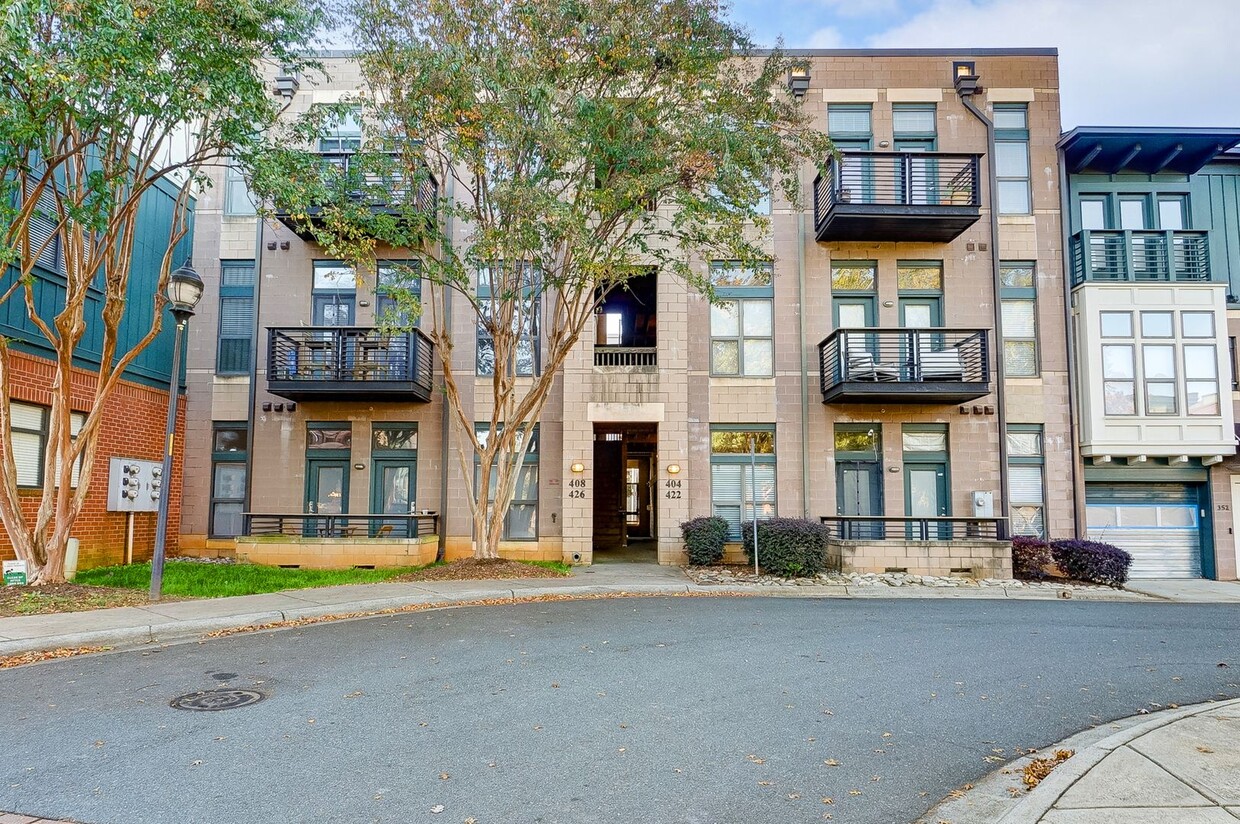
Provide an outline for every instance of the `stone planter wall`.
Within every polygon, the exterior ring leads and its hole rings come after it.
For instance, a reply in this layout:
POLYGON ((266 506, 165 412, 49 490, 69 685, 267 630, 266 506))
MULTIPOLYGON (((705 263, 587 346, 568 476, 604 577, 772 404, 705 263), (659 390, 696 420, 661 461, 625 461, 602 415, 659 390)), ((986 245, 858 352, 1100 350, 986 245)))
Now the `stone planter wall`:
POLYGON ((1007 541, 980 540, 923 541, 890 539, 873 541, 829 539, 827 549, 828 569, 841 572, 878 573, 901 570, 911 575, 952 576, 1008 579, 1012 578, 1011 543, 1007 541))

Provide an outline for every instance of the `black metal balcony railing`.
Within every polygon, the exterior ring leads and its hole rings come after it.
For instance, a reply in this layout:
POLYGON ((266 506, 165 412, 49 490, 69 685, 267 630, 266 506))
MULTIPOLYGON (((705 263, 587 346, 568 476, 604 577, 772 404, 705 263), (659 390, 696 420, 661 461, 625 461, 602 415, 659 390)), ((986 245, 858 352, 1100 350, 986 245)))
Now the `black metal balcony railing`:
POLYGON ((842 329, 835 331, 819 344, 821 386, 824 402, 934 401, 955 402, 975 399, 990 393, 988 330, 890 328, 886 329, 842 329))
POLYGON ((977 517, 865 516, 839 515, 821 517, 821 522, 829 528, 829 537, 841 540, 918 540, 922 541, 945 540, 1009 540, 1007 519, 995 517, 977 517))
POLYGON ((927 152, 844 152, 840 158, 831 158, 827 169, 814 180, 814 210, 817 240, 924 241, 945 242, 955 238, 980 218, 980 155, 927 152))
POLYGON ((287 535, 293 537, 316 537, 342 539, 367 538, 411 539, 438 534, 438 512, 421 514, 339 514, 291 513, 285 514, 243 513, 243 536, 287 535))
POLYGON ((345 395, 352 398, 430 400, 433 384, 433 343, 419 330, 387 334, 370 327, 296 327, 292 328, 269 328, 267 374, 270 392, 296 401, 345 395))
MULTIPOLYGON (((317 153, 326 185, 354 201, 362 203, 375 213, 410 213, 434 220, 438 196, 438 181, 428 172, 414 180, 397 168, 397 153, 383 152, 360 153, 348 151, 327 151, 317 153), (363 159, 386 159, 384 162, 376 162, 368 166, 363 159)), ((307 224, 276 204, 275 216, 305 240, 314 240, 313 227, 320 218, 321 204, 315 204, 306 210, 307 224)))
POLYGON ((1086 282, 1197 282, 1211 280, 1208 233, 1204 231, 1083 230, 1072 237, 1072 265, 1074 286, 1086 282))
POLYGON ((657 347, 612 346, 600 345, 594 345, 594 366, 599 367, 657 367, 657 347))

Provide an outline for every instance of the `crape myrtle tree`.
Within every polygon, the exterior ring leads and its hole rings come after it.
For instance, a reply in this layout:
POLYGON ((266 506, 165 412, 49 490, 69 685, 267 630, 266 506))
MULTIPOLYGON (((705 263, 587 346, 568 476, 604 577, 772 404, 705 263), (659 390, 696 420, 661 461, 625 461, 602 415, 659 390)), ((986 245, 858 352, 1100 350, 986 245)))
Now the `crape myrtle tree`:
POLYGON ((41 495, 29 509, 19 494, 10 415, 13 364, 9 341, 0 339, 0 519, 18 558, 28 562, 32 583, 62 582, 67 539, 89 491, 105 405, 127 369, 160 334, 169 272, 186 261, 173 253, 189 230, 190 201, 208 166, 254 152, 281 108, 264 76, 282 64, 298 67, 318 15, 296 0, 7 0, 0 9, 0 303, 19 302, 40 349, 50 352, 54 366, 41 495), (156 290, 131 289, 131 273, 141 200, 158 187, 175 195, 156 290), (75 356, 100 359, 84 423, 72 432, 70 402, 75 356), (153 306, 152 321, 132 337, 120 332, 133 305, 153 306), (99 346, 97 353, 82 351, 84 338, 99 346), (80 481, 73 488, 72 473, 80 463, 80 481), (37 268, 42 262, 55 270, 50 275, 37 268))
POLYGON ((712 291, 704 260, 727 259, 755 263, 763 259, 768 222, 757 209, 773 185, 797 203, 804 162, 823 163, 832 149, 786 89, 790 60, 779 51, 756 54, 745 32, 725 19, 726 6, 710 0, 353 0, 348 13, 356 37, 363 89, 346 102, 314 109, 284 131, 285 151, 268 155, 254 173, 258 188, 287 214, 301 215, 323 249, 370 272, 378 247, 409 250, 420 264, 381 284, 398 302, 429 317, 422 326, 435 344, 472 517, 476 558, 495 559, 523 460, 559 370, 607 295, 637 274, 655 268, 710 296, 712 291), (303 147, 350 106, 365 125, 362 147, 347 168, 319 162, 303 147), (450 300, 467 302, 485 345, 458 354, 448 317, 450 300), (489 383, 490 411, 477 423, 462 398, 462 381, 473 382, 476 374, 489 383))

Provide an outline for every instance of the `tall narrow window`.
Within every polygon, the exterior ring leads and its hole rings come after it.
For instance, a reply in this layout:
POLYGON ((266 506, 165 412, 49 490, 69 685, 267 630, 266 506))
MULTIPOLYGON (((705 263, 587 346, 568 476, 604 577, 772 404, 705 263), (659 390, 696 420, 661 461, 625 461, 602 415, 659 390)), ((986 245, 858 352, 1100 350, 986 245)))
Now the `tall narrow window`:
POLYGON ((212 441, 212 490, 209 532, 210 536, 219 538, 234 537, 243 534, 243 514, 246 480, 246 462, 248 447, 248 430, 246 422, 216 422, 213 426, 212 441))
POLYGON ((228 165, 225 172, 224 203, 224 216, 255 216, 257 208, 256 203, 247 181, 238 166, 228 165))
MULTIPOLYGON (((514 495, 504 522, 502 539, 532 541, 538 539, 539 471, 540 437, 539 428, 535 424, 530 434, 530 443, 519 468, 514 495)), ((498 473, 491 471, 487 502, 493 503, 498 485, 498 473)), ((486 426, 478 425, 476 430, 480 443, 485 443, 490 433, 486 426)), ((475 455, 475 489, 480 481, 480 465, 475 455)))
MULTIPOLYGON (((409 309, 411 304, 419 299, 421 294, 421 262, 417 260, 408 261, 382 261, 377 264, 376 281, 376 318, 379 324, 405 328, 410 325, 409 309)), ((413 318, 413 324, 417 325, 418 318, 413 318)))
POLYGON ((319 140, 318 151, 325 154, 357 152, 360 148, 362 140, 362 129, 358 112, 350 110, 336 117, 329 122, 319 140))
POLYGON ((248 374, 254 329, 254 306, 255 266, 254 261, 221 261, 219 331, 216 372, 221 375, 248 374))
POLYGON ((767 377, 773 376, 773 292, 771 263, 761 264, 755 267, 744 266, 738 261, 714 261, 711 265, 711 277, 719 301, 711 307, 711 371, 713 375, 767 377))
POLYGON ((1044 452, 1042 425, 1013 424, 1008 426, 1007 439, 1009 462, 1009 488, 1013 534, 1042 538, 1046 537, 1044 503, 1044 452))
POLYGON ((1031 262, 1005 262, 1000 265, 1001 285, 1001 304, 1003 324, 1003 353, 1006 377, 1028 377, 1039 374, 1036 310, 1036 288, 1035 265, 1031 262))
POLYGON ((753 521, 756 512, 759 519, 773 518, 776 513, 776 475, 775 434, 773 426, 747 428, 711 427, 711 469, 712 513, 728 522, 730 539, 737 540, 741 538, 741 523, 753 521))
POLYGON ((538 269, 527 261, 508 264, 494 262, 478 268, 477 295, 481 310, 478 320, 476 342, 476 369, 479 376, 495 375, 496 361, 494 324, 503 323, 506 316, 516 336, 514 351, 510 355, 509 369, 517 376, 531 376, 538 373, 540 352, 539 339, 541 298, 538 269))
POLYGON ((997 180, 997 200, 1000 214, 1028 214, 1032 213, 1029 144, 1028 109, 1026 104, 995 104, 993 114, 996 140, 994 161, 997 180))

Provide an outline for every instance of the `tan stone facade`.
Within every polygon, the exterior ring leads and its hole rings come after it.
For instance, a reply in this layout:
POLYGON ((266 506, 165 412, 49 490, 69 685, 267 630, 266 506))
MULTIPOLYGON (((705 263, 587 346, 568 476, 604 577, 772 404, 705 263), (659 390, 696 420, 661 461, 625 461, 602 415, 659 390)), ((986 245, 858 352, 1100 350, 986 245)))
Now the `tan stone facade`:
MULTIPOLYGON (((804 203, 774 199, 771 217, 773 374, 767 378, 711 375, 712 312, 707 300, 664 274, 657 279, 657 367, 595 366, 595 340, 588 334, 569 356, 540 425, 537 541, 505 541, 503 555, 591 563, 600 547, 594 491, 601 487, 600 443, 617 434, 639 458, 643 501, 653 501, 646 552, 663 564, 684 562, 679 523, 713 511, 711 429, 758 427, 774 431, 775 511, 782 516, 819 518, 839 513, 834 435, 837 425, 867 425, 879 434, 882 509, 889 516, 911 514, 902 444, 903 426, 930 426, 946 432, 944 514, 971 515, 974 491, 988 492, 1001 502, 995 358, 1004 350, 996 338, 992 257, 1033 264, 1036 280, 1037 374, 1006 381, 1008 422, 1042 427, 1046 530, 1056 536, 1072 534, 1074 519, 1072 440, 1069 427, 1060 197, 1055 143, 1060 131, 1057 61, 1052 52, 941 52, 805 53, 812 79, 804 105, 824 131, 832 104, 869 105, 873 149, 883 152, 894 143, 893 105, 933 105, 937 152, 982 155, 980 218, 950 242, 818 242, 812 203, 814 168, 803 170, 804 203), (817 343, 835 331, 831 270, 840 261, 872 261, 877 268, 874 327, 903 327, 896 269, 901 262, 942 262, 941 327, 985 330, 990 339, 989 395, 962 403, 935 400, 823 404, 817 343), (984 87, 976 103, 991 115, 993 102, 1027 106, 1030 214, 1001 216, 998 240, 990 236, 986 130, 962 105, 952 85, 952 61, 973 60, 984 87)), ((256 219, 224 215, 223 172, 219 184, 198 201, 195 264, 208 282, 190 348, 186 495, 182 519, 183 545, 192 552, 228 551, 232 540, 212 538, 212 422, 251 422, 252 512, 301 513, 306 505, 308 423, 347 422, 353 431, 348 460, 348 513, 371 513, 375 482, 370 433, 377 422, 417 424, 416 508, 440 512, 448 558, 469 554, 470 515, 454 447, 443 457, 442 399, 436 391, 428 403, 302 399, 291 412, 288 400, 268 393, 266 331, 259 336, 254 408, 250 410, 248 377, 216 374, 220 261, 258 259, 259 327, 309 326, 312 319, 312 267, 326 255, 278 222, 268 221, 256 240, 256 219)), ((932 574, 958 566, 947 542, 892 542, 892 548, 916 544, 917 552, 881 553, 884 565, 932 574)), ((317 89, 303 84, 292 109, 336 99, 358 81, 346 60, 332 60, 333 82, 317 89)), ((458 301, 452 319, 459 368, 471 362, 475 345, 473 314, 458 301)), ((355 325, 366 326, 374 321, 373 284, 357 284, 355 325)), ((474 420, 485 420, 490 402, 485 379, 464 390, 474 420)), ((986 574, 1008 569, 987 555, 986 574)), ((986 541, 960 555, 994 550, 986 541)))

